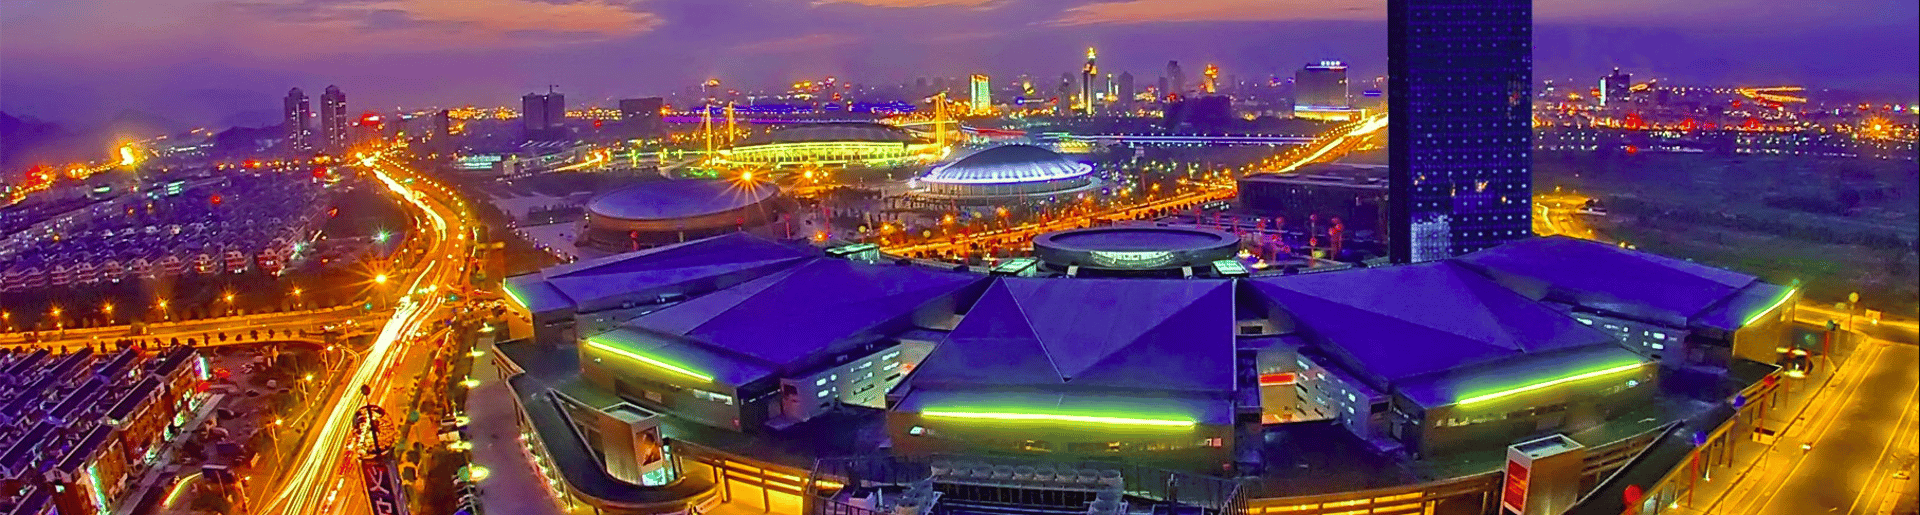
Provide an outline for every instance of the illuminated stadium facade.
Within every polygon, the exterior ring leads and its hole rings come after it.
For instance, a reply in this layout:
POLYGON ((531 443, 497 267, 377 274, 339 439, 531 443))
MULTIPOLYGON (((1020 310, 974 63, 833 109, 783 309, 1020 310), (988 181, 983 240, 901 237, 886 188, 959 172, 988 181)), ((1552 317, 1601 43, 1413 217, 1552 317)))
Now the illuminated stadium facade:
POLYGON ((778 187, 763 183, 711 180, 672 180, 644 182, 608 192, 593 198, 586 204, 587 217, 578 243, 582 247, 606 253, 618 253, 693 240, 763 226, 783 212, 785 201, 778 187))
MULTIPOLYGON (((1502 450, 1512 442, 1543 434, 1563 434, 1592 449, 1629 449, 1638 436, 1695 414, 1674 406, 1718 403, 1761 379, 1751 371, 1775 370, 1798 291, 1748 276, 1596 243, 1556 237, 1521 241, 1456 258, 1411 265, 1304 274, 1249 275, 1242 267, 1162 263, 1143 268, 1193 267, 1187 278, 1072 276, 1049 267, 1007 266, 980 272, 889 262, 870 252, 830 252, 735 234, 568 265, 506 280, 507 295, 534 321, 532 337, 497 345, 518 396, 602 397, 662 415, 665 439, 704 452, 734 452, 803 469, 843 456, 885 456, 890 463, 912 463, 944 493, 942 503, 995 502, 975 487, 995 481, 994 460, 1142 464, 1204 475, 1261 475, 1270 443, 1317 431, 1336 431, 1341 443, 1329 452, 1441 463, 1502 450)), ((1197 239, 1142 230, 1137 247, 1197 239)), ((1197 503, 1203 513, 1225 513, 1234 501, 1223 497, 1197 503)), ((1210 258, 1207 244, 1157 250, 1210 258)), ((540 430, 540 439, 578 438, 581 433, 540 430)), ((1105 249, 1127 234, 1094 237, 1105 249)), ((844 472, 816 469, 813 474, 843 479, 844 472)))
POLYGON ((1070 160, 1050 150, 1033 145, 1015 144, 991 147, 976 151, 945 164, 934 167, 912 181, 910 195, 920 200, 947 201, 965 204, 987 204, 1045 199, 1057 195, 1078 193, 1095 188, 1098 184, 1090 165, 1070 160))
POLYGON ((884 167, 926 162, 938 158, 943 150, 939 146, 899 127, 875 123, 823 123, 786 126, 752 136, 728 149, 720 151, 720 162, 776 166, 807 165, 858 166, 884 167))

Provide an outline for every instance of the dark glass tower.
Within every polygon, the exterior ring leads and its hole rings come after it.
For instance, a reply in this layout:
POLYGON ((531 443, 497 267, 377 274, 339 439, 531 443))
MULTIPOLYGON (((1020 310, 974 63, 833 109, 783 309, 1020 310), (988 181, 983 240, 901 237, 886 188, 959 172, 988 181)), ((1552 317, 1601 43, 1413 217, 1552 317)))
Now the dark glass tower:
POLYGON ((1396 262, 1422 262, 1467 253, 1531 236, 1531 0, 1389 0, 1389 94, 1391 257, 1396 262))

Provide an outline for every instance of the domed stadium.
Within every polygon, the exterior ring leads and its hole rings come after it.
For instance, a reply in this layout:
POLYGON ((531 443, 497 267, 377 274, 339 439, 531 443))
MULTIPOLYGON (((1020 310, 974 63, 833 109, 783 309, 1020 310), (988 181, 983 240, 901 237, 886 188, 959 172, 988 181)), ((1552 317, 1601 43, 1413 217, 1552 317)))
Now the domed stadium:
POLYGON ((913 181, 913 195, 926 199, 949 200, 962 203, 986 203, 1023 200, 1088 190, 1097 185, 1091 166, 1070 160, 1050 150, 1032 145, 1016 144, 992 147, 977 151, 946 164, 934 167, 913 181))
POLYGON ((932 159, 940 154, 936 145, 903 128, 877 123, 824 123, 786 126, 751 136, 729 149, 721 151, 719 158, 723 162, 775 165, 833 165, 888 166, 932 159))
POLYGON ((698 239, 760 226, 778 217, 784 204, 778 187, 768 184, 710 180, 675 180, 646 182, 603 193, 586 203, 587 220, 580 246, 608 252, 622 252, 698 239))

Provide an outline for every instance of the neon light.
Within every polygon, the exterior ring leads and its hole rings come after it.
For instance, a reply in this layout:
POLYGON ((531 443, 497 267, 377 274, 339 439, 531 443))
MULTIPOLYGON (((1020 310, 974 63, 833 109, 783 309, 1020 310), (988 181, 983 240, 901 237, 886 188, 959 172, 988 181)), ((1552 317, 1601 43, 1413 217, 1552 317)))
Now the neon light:
POLYGON ((586 344, 590 347, 597 348, 617 355, 638 361, 672 372, 704 381, 712 382, 714 378, 710 376, 698 373, 688 369, 645 356, 595 340, 589 339, 586 344))
POLYGON ((1019 421, 1049 421, 1091 423, 1118 425, 1137 425, 1190 428, 1198 424, 1189 418, 1184 420, 1119 417, 1014 413, 998 412, 980 412, 934 411, 922 411, 922 416, 1019 421))
POLYGON ((1264 374, 1259 377, 1259 384, 1262 386, 1278 386, 1291 385, 1297 383, 1297 377, 1295 373, 1276 373, 1272 374, 1264 374))
POLYGON ((1789 288, 1764 309, 1749 315, 1741 325, 1743 326, 1750 325, 1782 305, 1797 292, 1797 288, 1789 288))
POLYGON ((531 306, 518 294, 514 290, 509 284, 503 282, 502 286, 502 290, 513 303, 530 312, 532 311, 531 306))
POLYGON ((1458 404, 1470 404, 1497 399, 1571 382, 1637 369, 1645 363, 1635 362, 1627 364, 1604 369, 1596 370, 1524 386, 1471 397, 1459 400, 1458 404))

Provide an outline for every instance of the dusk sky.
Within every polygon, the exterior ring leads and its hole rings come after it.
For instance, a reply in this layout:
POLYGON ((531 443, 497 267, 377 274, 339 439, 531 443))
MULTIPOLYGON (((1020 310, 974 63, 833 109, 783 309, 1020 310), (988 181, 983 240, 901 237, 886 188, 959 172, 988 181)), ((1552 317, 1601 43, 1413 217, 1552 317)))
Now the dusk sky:
MULTIPOLYGON (((286 88, 299 86, 316 96, 329 83, 346 89, 354 111, 437 105, 511 105, 518 95, 557 84, 573 103, 606 104, 613 98, 665 93, 711 76, 745 89, 831 74, 860 82, 900 82, 919 76, 957 76, 984 71, 1000 78, 1022 73, 1049 78, 1077 68, 1085 46, 1099 46, 1104 71, 1129 71, 1151 84, 1169 59, 1179 59, 1194 74, 1208 62, 1220 64, 1224 75, 1248 78, 1287 74, 1304 62, 1326 58, 1347 59, 1363 77, 1385 71, 1384 0, 435 0, 7 0, 0 13, 0 111, 84 124, 132 108, 194 124, 213 124, 245 112, 270 121, 286 88)), ((1537 0, 1536 78, 1592 80, 1610 67, 1686 84, 1797 84, 1885 93, 1890 101, 1914 98, 1920 73, 1916 3, 1911 0, 1537 0)))

